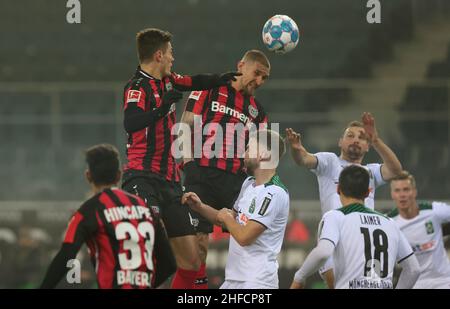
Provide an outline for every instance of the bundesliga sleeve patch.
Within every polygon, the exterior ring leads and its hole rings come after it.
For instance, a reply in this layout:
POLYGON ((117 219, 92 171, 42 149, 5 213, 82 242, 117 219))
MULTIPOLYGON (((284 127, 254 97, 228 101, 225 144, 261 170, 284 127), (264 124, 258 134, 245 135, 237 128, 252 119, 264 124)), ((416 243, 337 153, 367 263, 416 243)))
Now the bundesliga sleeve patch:
POLYGON ((192 91, 190 95, 189 94, 189 99, 191 99, 198 100, 200 97, 202 93, 202 91, 192 91))
POLYGON ((264 216, 264 215, 267 211, 269 205, 271 201, 272 200, 268 197, 266 197, 263 202, 261 207, 258 213, 259 215, 264 216))
POLYGON ((141 97, 141 91, 135 90, 131 90, 128 92, 127 99, 127 103, 130 103, 139 102, 139 101, 141 97))

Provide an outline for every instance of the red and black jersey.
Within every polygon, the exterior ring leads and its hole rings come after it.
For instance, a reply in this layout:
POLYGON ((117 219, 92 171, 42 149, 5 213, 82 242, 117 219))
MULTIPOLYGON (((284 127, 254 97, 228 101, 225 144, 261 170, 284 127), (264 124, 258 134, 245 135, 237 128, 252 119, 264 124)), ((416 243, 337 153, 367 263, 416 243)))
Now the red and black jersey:
POLYGON ((236 174, 242 171, 244 154, 248 142, 249 134, 248 128, 251 124, 255 125, 256 129, 260 129, 260 125, 268 123, 268 118, 263 108, 253 96, 245 95, 240 92, 235 90, 231 85, 227 85, 205 91, 192 91, 186 105, 186 111, 192 112, 202 117, 202 132, 193 132, 202 135, 202 149, 201 158, 196 158, 197 155, 194 148, 194 157, 200 166, 213 167, 236 174), (222 127, 223 138, 217 143, 217 138, 221 135, 216 135, 218 126, 222 127), (239 124, 243 125, 248 130, 239 130, 233 126, 239 124))
POLYGON ((150 209, 142 199, 119 189, 114 188, 105 190, 86 201, 72 217, 68 226, 61 250, 53 261, 42 284, 44 288, 54 287, 61 279, 67 270, 66 266, 68 259, 73 259, 83 243, 87 244, 96 273, 99 288, 154 288, 156 283, 160 284, 167 276, 157 279, 157 271, 160 263, 169 263, 173 257, 163 230, 159 223, 154 221, 150 209))
MULTIPOLYGON (((152 123, 147 127, 141 130, 128 134, 127 151, 127 162, 125 166, 125 170, 130 169, 146 171, 158 174, 162 176, 169 181, 180 182, 180 176, 176 167, 176 163, 171 151, 171 146, 176 136, 171 135, 171 131, 176 121, 175 104, 173 104, 168 114, 162 118, 152 123)), ((124 91, 124 103, 123 110, 125 111, 130 105, 134 105, 146 112, 151 111, 161 106, 164 93, 174 88, 180 90, 191 90, 193 87, 193 81, 191 76, 183 76, 173 73, 170 77, 166 77, 161 80, 152 77, 138 68, 134 76, 126 85, 124 91)))

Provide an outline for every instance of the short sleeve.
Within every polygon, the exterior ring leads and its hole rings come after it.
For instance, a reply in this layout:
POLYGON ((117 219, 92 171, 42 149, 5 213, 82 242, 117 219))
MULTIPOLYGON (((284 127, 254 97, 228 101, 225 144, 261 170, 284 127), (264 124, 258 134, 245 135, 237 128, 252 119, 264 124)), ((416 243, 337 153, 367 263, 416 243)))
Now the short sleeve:
POLYGON ((122 109, 126 110, 130 105, 134 105, 145 111, 145 105, 146 95, 145 90, 141 87, 135 84, 125 90, 124 97, 124 108, 122 109))
POLYGON ((368 164, 367 167, 370 171, 371 172, 371 176, 374 178, 375 188, 376 188, 386 183, 387 182, 383 179, 381 171, 382 165, 383 164, 375 163, 371 163, 373 164, 368 164))
POLYGON ((311 169, 312 172, 319 176, 320 175, 329 175, 332 173, 333 169, 333 164, 336 158, 337 158, 336 154, 328 152, 320 152, 313 155, 317 158, 317 166, 315 169, 311 169))
POLYGON ((397 232, 399 233, 398 247, 397 256, 397 263, 401 263, 404 260, 410 256, 414 254, 414 253, 411 246, 403 233, 396 225, 397 232))
POLYGON ((442 224, 443 223, 450 222, 450 205, 447 204, 442 202, 433 202, 432 205, 432 210, 435 215, 441 223, 442 224))
POLYGON ((325 239, 331 241, 336 247, 340 239, 340 233, 339 222, 340 220, 338 211, 333 210, 326 213, 322 219, 319 225, 319 229, 318 234, 319 235, 318 240, 325 239))
POLYGON ((87 202, 81 206, 79 210, 72 216, 69 222, 65 235, 63 243, 71 244, 76 243, 81 243, 85 241, 91 237, 98 229, 98 225, 96 216, 96 212, 93 205, 92 200, 87 202))
POLYGON ((197 115, 201 115, 203 112, 204 106, 209 93, 209 91, 205 90, 203 91, 192 91, 190 94, 186 103, 185 111, 191 112, 197 115))
POLYGON ((257 203, 255 206, 255 210, 248 220, 256 221, 262 224, 269 229, 274 228, 278 222, 277 218, 281 210, 286 203, 287 194, 283 194, 281 191, 272 193, 267 192, 263 198, 259 198, 257 203))

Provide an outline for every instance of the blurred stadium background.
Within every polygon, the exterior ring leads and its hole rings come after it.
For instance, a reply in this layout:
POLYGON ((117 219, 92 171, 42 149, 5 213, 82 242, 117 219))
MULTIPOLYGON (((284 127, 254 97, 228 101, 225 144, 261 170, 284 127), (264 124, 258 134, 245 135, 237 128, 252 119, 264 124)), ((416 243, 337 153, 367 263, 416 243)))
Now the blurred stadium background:
MULTIPOLYGON (((450 200, 450 108, 450 2, 446 0, 382 0, 382 23, 370 25, 366 21, 366 0, 317 0, 277 1, 189 0, 185 1, 139 0, 130 1, 82 0, 81 24, 67 24, 65 1, 37 0, 1 1, 0 8, 0 158, 0 288, 24 288, 37 286, 59 244, 69 216, 87 196, 87 187, 83 178, 83 149, 94 144, 106 142, 116 145, 124 156, 125 136, 122 124, 121 101, 123 86, 136 68, 135 33, 142 28, 157 27, 174 33, 175 71, 183 73, 219 72, 232 70, 244 52, 253 48, 264 50, 261 34, 263 23, 274 14, 286 14, 293 18, 301 29, 300 43, 296 50, 283 56, 267 53, 272 63, 271 80, 258 91, 257 96, 268 112, 272 122, 279 122, 281 129, 291 127, 302 133, 305 146, 311 151, 338 151, 337 140, 349 120, 358 119, 363 111, 371 111, 376 118, 380 135, 397 154, 406 169, 416 175, 420 199, 450 200)), ((287 288, 293 274, 314 244, 317 224, 320 217, 317 183, 314 175, 305 169, 297 168, 291 158, 286 157, 279 171, 292 196, 292 213, 280 262, 280 287, 287 288)), ((217 234, 209 257, 210 287, 221 284, 226 258, 227 241, 217 234)), ((392 209, 387 185, 377 192, 377 209, 392 209)), ((85 263, 81 287, 94 287, 92 267, 85 263)), ((379 160, 373 150, 366 158, 366 162, 379 160)), ((310 285, 321 288, 320 280, 315 278, 310 285)), ((182 112, 183 104, 178 105, 178 117, 182 112)))

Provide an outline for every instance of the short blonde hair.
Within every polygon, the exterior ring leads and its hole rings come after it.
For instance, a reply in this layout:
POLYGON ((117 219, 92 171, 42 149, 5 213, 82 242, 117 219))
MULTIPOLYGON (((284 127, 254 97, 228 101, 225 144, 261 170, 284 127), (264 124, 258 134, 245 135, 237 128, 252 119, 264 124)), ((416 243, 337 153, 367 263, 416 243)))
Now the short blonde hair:
POLYGON ((416 188, 416 182, 414 176, 407 171, 405 170, 401 172, 400 175, 397 176, 391 179, 391 182, 395 181, 408 180, 409 180, 413 188, 416 188))
POLYGON ((244 55, 241 61, 245 62, 248 61, 252 61, 257 62, 261 64, 270 69, 271 66, 270 63, 269 59, 267 57, 262 51, 258 50, 248 50, 244 55))

